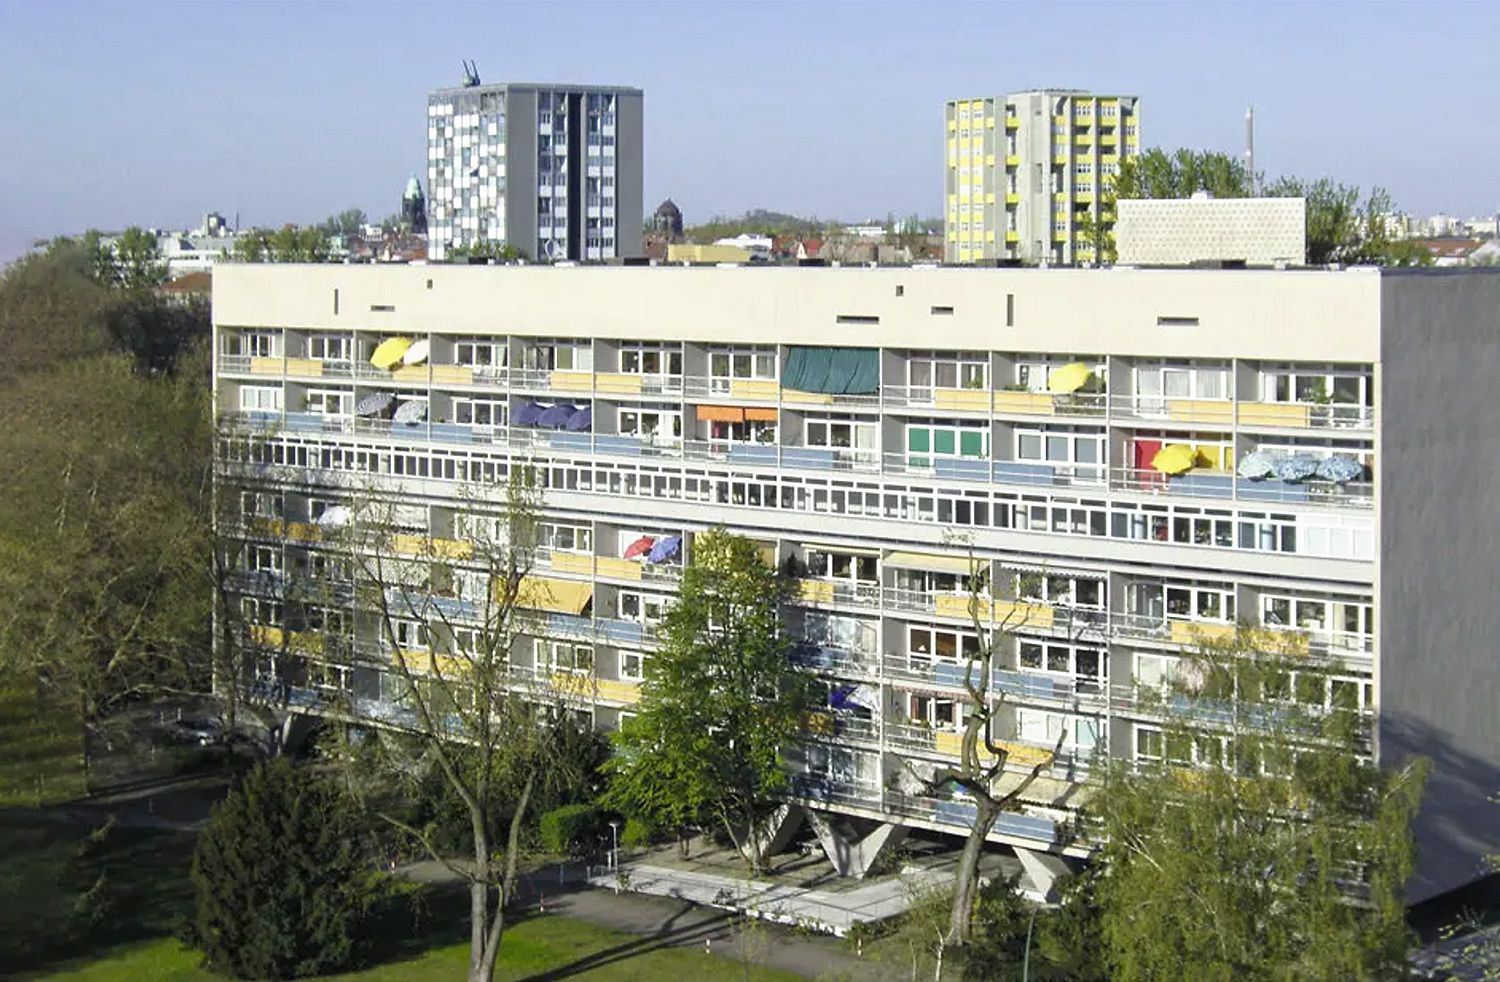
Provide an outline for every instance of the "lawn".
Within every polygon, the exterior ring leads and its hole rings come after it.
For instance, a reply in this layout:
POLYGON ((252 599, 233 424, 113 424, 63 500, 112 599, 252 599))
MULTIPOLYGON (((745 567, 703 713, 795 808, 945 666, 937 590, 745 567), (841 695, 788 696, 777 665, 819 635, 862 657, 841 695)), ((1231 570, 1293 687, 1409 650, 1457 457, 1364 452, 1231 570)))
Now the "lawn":
MULTIPOLYGON (((707 955, 697 948, 657 948, 649 938, 614 932, 559 915, 541 915, 523 921, 505 934, 497 980, 531 980, 574 979, 598 982, 646 982, 674 978, 705 982, 745 978, 742 965, 728 959, 707 955)), ((219 982, 219 977, 198 968, 198 955, 170 939, 159 940, 122 947, 77 968, 30 976, 52 982, 123 982, 148 978, 157 982, 219 982)), ((431 949, 410 960, 388 963, 362 972, 332 977, 357 982, 422 982, 429 980, 451 982, 464 976, 468 945, 460 944, 431 949)), ((748 977, 759 982, 790 982, 800 976, 752 966, 748 977)))
POLYGON ((75 798, 85 793, 80 731, 69 722, 71 715, 46 705, 33 686, 0 676, 0 808, 22 805, 32 806, 75 798))

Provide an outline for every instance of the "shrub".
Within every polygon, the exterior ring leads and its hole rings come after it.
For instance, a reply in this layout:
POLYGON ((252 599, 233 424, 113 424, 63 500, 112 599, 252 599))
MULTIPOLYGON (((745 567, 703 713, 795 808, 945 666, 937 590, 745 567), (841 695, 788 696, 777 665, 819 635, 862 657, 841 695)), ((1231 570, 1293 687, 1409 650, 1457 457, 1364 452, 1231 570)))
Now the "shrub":
POLYGON ((544 813, 540 821, 540 834, 544 847, 554 853, 577 855, 584 853, 596 843, 606 827, 603 815, 597 806, 589 804, 568 804, 544 813))
POLYGON ((650 845, 657 835, 657 829, 641 818, 630 818, 625 823, 620 834, 620 844, 627 848, 643 848, 650 845))
POLYGON ((276 758, 252 770, 241 786, 216 806, 194 852, 191 876, 197 901, 187 932, 189 941, 202 950, 209 968, 241 978, 279 979, 329 973, 354 965, 361 950, 361 927, 372 903, 372 872, 359 851, 360 830, 352 805, 337 787, 309 772, 299 772, 284 758, 276 758))

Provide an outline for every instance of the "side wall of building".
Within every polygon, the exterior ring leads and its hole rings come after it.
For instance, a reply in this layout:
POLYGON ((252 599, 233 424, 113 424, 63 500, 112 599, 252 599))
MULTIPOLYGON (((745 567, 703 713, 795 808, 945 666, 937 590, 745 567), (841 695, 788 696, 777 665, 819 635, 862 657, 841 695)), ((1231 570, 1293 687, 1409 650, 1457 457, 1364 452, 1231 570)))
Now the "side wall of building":
POLYGON ((617 99, 616 125, 615 254, 622 257, 642 256, 642 223, 644 216, 643 164, 644 156, 644 95, 639 93, 621 93, 617 99))
POLYGON ((1432 777, 1418 822, 1419 870, 1411 885, 1411 900, 1419 901, 1475 878, 1482 855, 1500 850, 1500 806, 1486 799, 1500 791, 1500 546, 1500 511, 1494 496, 1500 485, 1500 429, 1495 387, 1500 379, 1500 275, 1424 273, 1384 275, 1378 403, 1381 423, 1376 448, 1379 478, 1378 664, 1380 760, 1390 766, 1416 754, 1432 759, 1432 777))

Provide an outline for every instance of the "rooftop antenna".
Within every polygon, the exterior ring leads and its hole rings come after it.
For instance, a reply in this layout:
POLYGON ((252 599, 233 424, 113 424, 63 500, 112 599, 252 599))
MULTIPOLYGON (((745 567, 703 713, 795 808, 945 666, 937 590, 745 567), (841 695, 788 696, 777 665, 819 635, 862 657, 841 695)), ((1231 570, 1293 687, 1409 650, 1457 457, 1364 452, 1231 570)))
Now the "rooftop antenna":
POLYGON ((1256 194, 1256 178, 1254 152, 1254 114, 1253 105, 1247 107, 1245 117, 1245 164, 1249 194, 1253 198, 1256 194))
POLYGON ((464 60, 462 63, 464 71, 464 76, 463 87, 475 87, 480 85, 480 77, 477 70, 477 63, 469 60, 464 60))

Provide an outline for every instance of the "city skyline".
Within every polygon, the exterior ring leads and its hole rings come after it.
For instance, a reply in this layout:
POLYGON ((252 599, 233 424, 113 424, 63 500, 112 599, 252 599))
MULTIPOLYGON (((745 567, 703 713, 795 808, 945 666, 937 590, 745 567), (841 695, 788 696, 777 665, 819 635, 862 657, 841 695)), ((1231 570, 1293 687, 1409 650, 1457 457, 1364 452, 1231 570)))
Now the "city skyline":
POLYGON ((893 213, 942 214, 942 160, 939 140, 945 100, 1044 86, 1133 92, 1147 108, 1143 145, 1241 151, 1244 107, 1257 107, 1257 166, 1269 175, 1327 176, 1362 187, 1384 186, 1406 212, 1488 214, 1497 207, 1480 164, 1500 150, 1500 137, 1480 127, 1455 140, 1451 122, 1483 114, 1486 95, 1470 73, 1500 36, 1500 13, 1479 5, 1270 5, 1255 7, 1152 5, 872 5, 852 15, 849 5, 590 5, 422 6, 422 22, 462 24, 453 43, 411 52, 412 20, 405 7, 0 5, 0 80, 13 92, 48 91, 48 98, 17 98, 0 118, 0 137, 10 152, 0 177, 0 262, 14 257, 38 237, 132 224, 190 228, 210 208, 254 226, 316 221, 344 207, 362 207, 375 218, 396 210, 408 175, 425 175, 423 106, 429 90, 459 81, 461 59, 475 59, 484 80, 627 84, 645 90, 645 208, 670 195, 693 222, 757 207, 846 219, 893 213), (568 36, 567 49, 542 40, 568 36))

